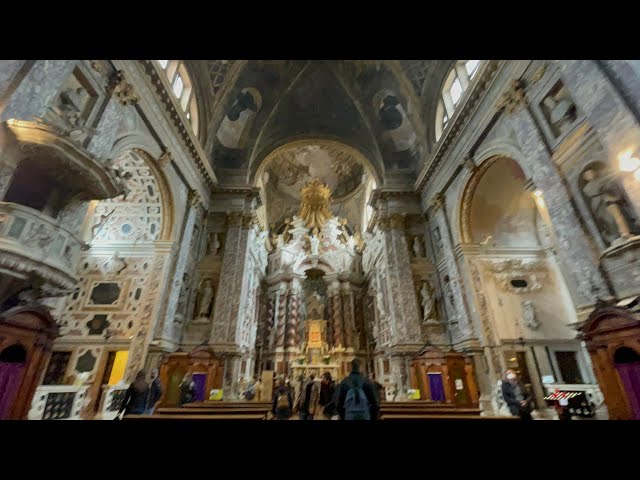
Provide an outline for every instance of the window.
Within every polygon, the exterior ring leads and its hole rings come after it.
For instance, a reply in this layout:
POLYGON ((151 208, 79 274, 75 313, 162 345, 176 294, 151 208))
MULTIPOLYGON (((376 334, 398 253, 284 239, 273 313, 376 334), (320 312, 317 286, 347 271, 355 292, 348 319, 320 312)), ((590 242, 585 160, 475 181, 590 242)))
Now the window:
POLYGON ((441 98, 436 109, 435 136, 437 142, 440 139, 449 121, 453 116, 457 107, 463 99, 466 92, 469 88, 472 79, 479 70, 481 60, 462 60, 455 63, 454 67, 450 70, 445 79, 441 93, 441 98))
POLYGON ((450 94, 454 105, 456 105, 460 99, 462 94, 462 87, 459 79, 456 77, 451 87, 450 94))
POLYGON ((465 63, 465 67, 467 72, 469 76, 469 78, 472 78, 475 73, 476 72, 480 62, 479 60, 469 60, 465 63))
POLYGON ((169 84, 172 92, 191 127, 193 133, 197 136, 198 124, 197 106, 193 84, 186 68, 182 60, 156 60, 169 84))
POLYGON ((175 78, 173 85, 173 91, 176 97, 180 98, 183 91, 184 85, 181 77, 178 73, 175 78))

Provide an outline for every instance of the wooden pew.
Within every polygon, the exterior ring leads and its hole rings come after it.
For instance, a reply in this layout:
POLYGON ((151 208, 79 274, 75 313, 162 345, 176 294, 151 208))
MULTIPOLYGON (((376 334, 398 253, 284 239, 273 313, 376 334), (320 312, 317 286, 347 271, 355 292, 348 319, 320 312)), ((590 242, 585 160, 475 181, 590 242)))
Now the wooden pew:
POLYGON ((223 408, 219 407, 217 408, 199 408, 195 409, 177 408, 160 408, 155 411, 153 415, 184 415, 188 416, 195 415, 213 415, 230 414, 228 415, 237 414, 261 414, 265 416, 270 409, 265 407, 243 408, 229 407, 223 408))
POLYGON ((518 420, 518 417, 487 417, 466 415, 446 414, 439 414, 435 415, 431 414, 386 414, 382 416, 382 420, 518 420))
POLYGON ((269 409, 273 406, 271 402, 233 402, 211 401, 206 401, 204 402, 188 403, 182 406, 182 408, 196 409, 207 408, 245 408, 249 409, 256 408, 265 408, 269 409))
POLYGON ((422 401, 407 401, 403 402, 382 402, 380 411, 382 419, 408 419, 413 418, 417 419, 446 418, 452 419, 463 418, 480 418, 481 409, 475 408, 459 408, 454 405, 445 403, 437 403, 422 401))
POLYGON ((213 414, 204 414, 182 415, 178 414, 150 415, 128 415, 123 418, 125 420, 265 420, 265 414, 247 413, 223 414, 215 413, 213 414))

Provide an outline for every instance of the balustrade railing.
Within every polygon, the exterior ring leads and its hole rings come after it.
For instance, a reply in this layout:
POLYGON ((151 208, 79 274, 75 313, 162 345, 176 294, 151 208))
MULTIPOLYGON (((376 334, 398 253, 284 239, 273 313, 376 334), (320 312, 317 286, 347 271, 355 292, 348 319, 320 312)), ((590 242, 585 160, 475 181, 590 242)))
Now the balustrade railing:
POLYGON ((28 420, 79 420, 82 408, 86 405, 88 386, 84 385, 79 386, 67 385, 50 385, 46 386, 41 386, 36 389, 28 416, 28 420))

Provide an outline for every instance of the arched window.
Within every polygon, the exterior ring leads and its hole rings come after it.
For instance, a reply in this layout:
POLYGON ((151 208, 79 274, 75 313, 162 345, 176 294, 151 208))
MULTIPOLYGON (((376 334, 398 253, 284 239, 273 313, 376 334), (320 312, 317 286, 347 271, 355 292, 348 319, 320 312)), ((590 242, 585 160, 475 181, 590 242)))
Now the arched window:
POLYGON ((198 136, 198 115, 195 91, 187 70, 182 61, 176 60, 157 60, 156 62, 164 73, 170 85, 172 93, 179 103, 181 108, 185 114, 191 125, 193 133, 198 136))
POLYGON ((466 93, 481 64, 481 60, 459 60, 454 66, 446 77, 436 110, 436 120, 435 131, 436 141, 438 141, 446 127, 449 120, 452 116, 466 93))

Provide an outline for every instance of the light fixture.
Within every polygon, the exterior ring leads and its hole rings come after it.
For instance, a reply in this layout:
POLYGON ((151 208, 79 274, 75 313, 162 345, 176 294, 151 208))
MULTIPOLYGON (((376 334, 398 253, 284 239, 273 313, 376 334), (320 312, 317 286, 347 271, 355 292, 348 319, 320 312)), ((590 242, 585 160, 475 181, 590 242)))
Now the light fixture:
POLYGON ((640 159, 634 156, 631 149, 627 149, 619 155, 619 167, 621 171, 626 172, 633 172, 637 171, 640 167, 640 159))
POLYGON ((533 192, 536 197, 541 198, 542 196, 542 191, 538 189, 533 192))

